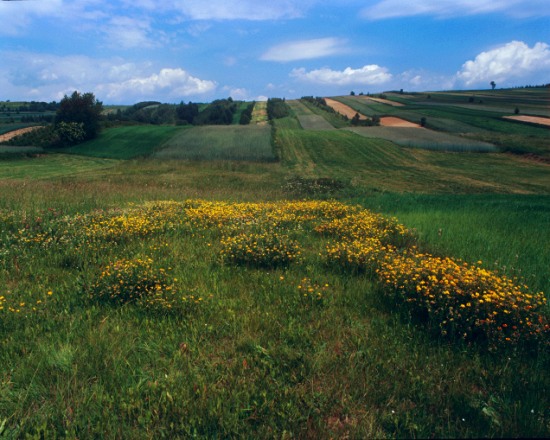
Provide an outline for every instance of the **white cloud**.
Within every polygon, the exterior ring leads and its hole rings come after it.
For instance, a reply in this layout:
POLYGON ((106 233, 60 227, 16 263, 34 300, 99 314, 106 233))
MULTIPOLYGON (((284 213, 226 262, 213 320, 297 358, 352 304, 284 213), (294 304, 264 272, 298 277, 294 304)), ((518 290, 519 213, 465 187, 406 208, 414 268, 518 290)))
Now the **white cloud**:
POLYGON ((6 62, 0 66, 0 83, 4 99, 17 98, 23 99, 58 100, 75 90, 92 92, 101 100, 113 103, 130 103, 152 98, 164 101, 176 101, 184 97, 202 95, 215 91, 217 84, 213 81, 196 78, 182 68, 167 68, 155 69, 148 63, 133 63, 120 58, 106 59, 97 59, 84 56, 60 56, 31 53, 22 53, 0 52, 0 58, 6 62))
POLYGON ((203 94, 213 91, 216 87, 216 83, 212 81, 200 79, 192 76, 184 70, 179 68, 175 69, 165 68, 158 72, 145 77, 135 77, 122 82, 114 82, 98 85, 98 93, 105 95, 107 99, 120 102, 127 102, 128 97, 153 98, 164 97, 177 99, 177 98, 203 94))
POLYGON ((298 79, 316 84, 342 86, 349 85, 379 85, 390 82, 392 78, 392 74, 388 72, 388 69, 377 65, 366 65, 359 69, 355 69, 348 67, 342 71, 337 71, 327 68, 323 68, 307 72, 304 68, 295 69, 291 72, 291 76, 298 79))
POLYGON ((296 41, 286 43, 275 46, 271 48, 261 56, 261 60, 283 62, 318 58, 333 55, 344 51, 345 40, 337 38, 323 38, 319 39, 315 39, 296 41))
POLYGON ((474 60, 470 60, 463 64, 462 68, 457 74, 457 79, 464 82, 468 87, 474 84, 487 83, 488 81, 503 82, 512 78, 529 78, 537 72, 542 73, 546 72, 546 77, 550 66, 550 45, 541 42, 537 43, 531 49, 526 43, 518 41, 513 41, 504 45, 488 51, 480 53, 474 60))
POLYGON ((444 18, 468 15, 474 15, 490 13, 502 13, 519 18, 523 18, 532 16, 549 15, 548 0, 429 0, 379 0, 376 4, 363 9, 362 16, 371 19, 385 19, 399 17, 423 15, 431 15, 444 18))
POLYGON ((157 44, 157 40, 149 37, 151 30, 150 24, 146 20, 140 19, 135 19, 128 17, 113 17, 110 21, 108 26, 103 27, 102 29, 110 45, 125 49, 136 48, 153 47, 157 44))
POLYGON ((301 17, 311 2, 307 0, 296 2, 292 0, 211 0, 207 1, 201 0, 174 0, 174 6, 190 19, 199 20, 251 20, 251 21, 284 19, 301 17))

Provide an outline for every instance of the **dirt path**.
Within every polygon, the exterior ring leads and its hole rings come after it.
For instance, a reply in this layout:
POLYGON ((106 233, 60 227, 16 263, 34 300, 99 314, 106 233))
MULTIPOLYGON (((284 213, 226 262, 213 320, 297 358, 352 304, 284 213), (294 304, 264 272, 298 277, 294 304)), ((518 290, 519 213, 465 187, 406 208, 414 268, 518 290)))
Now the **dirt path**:
POLYGON ((34 127, 29 127, 11 131, 2 135, 0 135, 0 142, 8 141, 9 140, 17 136, 28 132, 33 131, 39 128, 42 128, 42 126, 32 126, 34 127))
POLYGON ((380 120, 380 125, 382 126, 395 127, 406 127, 421 128, 420 124, 413 123, 400 118, 394 117, 382 117, 380 120))
MULTIPOLYGON (((337 112, 346 116, 350 119, 354 117, 357 111, 347 105, 335 100, 329 98, 325 98, 326 104, 332 108, 337 112)), ((359 120, 365 120, 369 119, 366 116, 359 113, 359 120)))
POLYGON ((502 118, 507 119, 516 120, 526 122, 534 123, 547 126, 550 126, 550 118, 545 117, 527 116, 505 116, 502 118))

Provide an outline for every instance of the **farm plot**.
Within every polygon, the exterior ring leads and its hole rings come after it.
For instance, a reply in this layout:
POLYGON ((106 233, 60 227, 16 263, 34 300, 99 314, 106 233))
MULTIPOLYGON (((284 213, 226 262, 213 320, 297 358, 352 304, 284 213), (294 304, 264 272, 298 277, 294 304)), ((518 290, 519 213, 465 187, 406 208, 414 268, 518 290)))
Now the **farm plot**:
POLYGON ((63 153, 77 154, 85 156, 111 158, 116 159, 132 159, 132 158, 149 156, 168 139, 180 130, 185 130, 184 128, 172 126, 153 126, 146 125, 142 126, 125 126, 108 129, 101 133, 99 137, 93 140, 68 148, 62 150, 63 153))
POLYGON ((380 119, 380 125, 382 126, 393 127, 403 127, 416 128, 420 128, 420 125, 415 123, 410 122, 400 118, 394 117, 384 117, 380 119))
MULTIPOLYGON (((354 117, 358 112, 349 106, 338 101, 329 98, 325 98, 326 104, 331 107, 337 112, 349 118, 350 119, 354 117)), ((367 118, 366 116, 359 113, 359 120, 366 120, 367 118)))
POLYGON ((304 130, 335 130, 334 126, 329 123, 323 116, 316 114, 307 106, 303 102, 295 100, 291 100, 293 101, 288 101, 288 104, 294 113, 299 122, 301 126, 304 130))
POLYGON ((256 102, 252 114, 251 124, 258 124, 263 125, 267 124, 268 120, 267 111, 267 103, 265 102, 256 102))
POLYGON ((31 127, 27 127, 14 130, 6 132, 6 133, 0 135, 0 142, 4 142, 9 140, 15 137, 25 133, 30 132, 39 128, 41 128, 41 126, 33 126, 31 127))
POLYGON ((402 127, 357 127, 348 129, 365 137, 385 139, 404 147, 418 148, 430 150, 463 152, 495 152, 499 150, 493 145, 489 143, 459 137, 422 128, 402 127))
POLYGON ((271 143, 271 128, 267 125, 249 125, 247 126, 204 126, 182 131, 167 142, 163 149, 154 154, 154 158, 165 160, 239 160, 250 161, 272 161, 276 159, 271 143))
POLYGON ((525 116, 506 116, 503 118, 507 119, 537 124, 546 126, 550 126, 550 118, 545 117, 525 116))
POLYGON ((317 115, 296 115, 303 129, 308 130, 334 130, 335 128, 327 121, 321 116, 317 115))

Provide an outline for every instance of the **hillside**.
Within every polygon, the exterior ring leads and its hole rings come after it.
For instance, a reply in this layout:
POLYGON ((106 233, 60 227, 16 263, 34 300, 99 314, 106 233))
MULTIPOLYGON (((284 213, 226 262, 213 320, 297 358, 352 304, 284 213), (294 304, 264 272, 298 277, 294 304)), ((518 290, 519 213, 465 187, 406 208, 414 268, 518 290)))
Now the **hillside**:
MULTIPOLYGON (((124 124, 104 129, 98 138, 63 150, 0 146, 0 365, 0 438, 396 438, 549 437, 550 431, 548 380, 550 332, 549 318, 550 202, 549 127, 503 118, 515 114, 545 117, 549 97, 544 90, 521 89, 467 92, 387 93, 382 96, 342 96, 329 98, 365 115, 356 126, 317 99, 277 101, 279 116, 266 124, 267 104, 256 102, 247 126, 235 122, 250 107, 239 102, 229 125, 124 124), (396 117, 425 127, 365 126, 376 118, 396 117)), ((144 102, 153 116, 166 106, 144 102)))

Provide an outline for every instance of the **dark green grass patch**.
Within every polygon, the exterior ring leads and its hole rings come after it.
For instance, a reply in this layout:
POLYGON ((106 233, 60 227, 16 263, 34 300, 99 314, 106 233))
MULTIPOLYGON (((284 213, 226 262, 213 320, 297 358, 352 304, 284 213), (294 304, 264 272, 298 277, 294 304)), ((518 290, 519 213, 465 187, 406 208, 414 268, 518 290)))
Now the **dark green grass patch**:
POLYGON ((86 156, 119 159, 129 159, 139 157, 150 156, 169 139, 184 128, 172 126, 159 126, 148 125, 144 126, 127 126, 108 129, 101 133, 98 138, 73 147, 61 150, 64 153, 76 154, 86 156))

